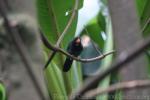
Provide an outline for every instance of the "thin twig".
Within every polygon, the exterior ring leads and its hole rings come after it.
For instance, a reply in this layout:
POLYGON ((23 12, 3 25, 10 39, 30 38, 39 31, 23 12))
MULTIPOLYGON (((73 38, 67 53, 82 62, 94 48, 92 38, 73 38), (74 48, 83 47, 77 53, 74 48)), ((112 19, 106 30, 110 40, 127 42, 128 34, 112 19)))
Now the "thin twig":
POLYGON ((132 80, 134 81, 123 82, 114 84, 114 85, 109 86, 109 87, 104 89, 102 88, 98 88, 90 91, 86 93, 83 97, 84 98, 89 98, 87 99, 93 98, 99 95, 101 95, 107 93, 113 92, 119 90, 128 90, 136 88, 140 88, 149 87, 150 85, 150 80, 132 80))
POLYGON ((116 61, 110 66, 106 68, 109 68, 105 70, 100 73, 95 77, 94 77, 91 79, 87 80, 83 86, 77 91, 76 92, 72 98, 70 99, 73 100, 79 100, 81 95, 82 97, 87 91, 92 89, 94 87, 92 86, 97 86, 100 80, 104 79, 105 77, 111 73, 119 70, 125 66, 122 66, 130 62, 135 59, 147 49, 150 45, 150 38, 149 38, 147 39, 146 39, 137 43, 133 48, 133 49, 128 50, 130 51, 126 51, 126 50, 121 53, 116 61))
POLYGON ((95 57, 87 59, 83 59, 75 57, 74 56, 69 54, 69 53, 66 52, 61 49, 58 49, 59 51, 60 52, 67 56, 70 56, 68 57, 72 58, 77 61, 85 63, 94 62, 92 61, 100 60, 111 54, 112 54, 116 51, 111 51, 102 55, 95 57))
POLYGON ((80 0, 75 0, 75 3, 72 14, 64 30, 58 40, 56 44, 56 46, 59 46, 65 35, 71 26, 72 23, 76 15, 78 9, 79 1, 80 0))
POLYGON ((30 58, 31 58, 28 53, 26 48, 23 43, 23 41, 22 41, 16 28, 12 27, 10 24, 10 22, 7 17, 6 14, 5 10, 6 8, 3 2, 3 1, 0 0, 0 15, 3 17, 5 26, 7 33, 9 33, 9 37, 10 35, 12 39, 14 43, 14 44, 16 47, 18 51, 18 54, 19 52, 21 58, 22 58, 23 63, 25 64, 25 68, 26 68, 28 73, 30 77, 32 82, 33 82, 34 85, 33 85, 35 88, 38 94, 41 99, 41 100, 45 100, 45 98, 44 94, 41 89, 40 85, 33 69, 32 70, 33 65, 30 58))
POLYGON ((87 59, 81 59, 70 54, 66 52, 62 49, 57 47, 55 47, 51 44, 50 44, 46 38, 46 36, 45 38, 43 34, 41 34, 42 40, 47 47, 48 48, 54 51, 59 52, 67 56, 68 56, 73 59, 77 61, 84 62, 85 63, 92 62, 98 60, 100 60, 109 55, 114 53, 116 51, 113 50, 109 52, 99 56, 87 59))
POLYGON ((44 67, 44 69, 46 69, 55 55, 56 52, 56 50, 54 54, 53 52, 50 57, 46 63, 44 67))
POLYGON ((141 30, 143 33, 148 25, 149 23, 150 25, 150 16, 148 19, 141 30))
MULTIPOLYGON (((58 40, 56 44, 56 47, 60 47, 58 46, 62 43, 61 42, 63 39, 65 35, 71 26, 72 23, 76 15, 78 9, 79 1, 80 0, 75 0, 75 3, 72 14, 64 30, 58 40)), ((52 60, 55 55, 57 51, 53 51, 46 64, 44 67, 44 68, 48 68, 47 67, 52 60)))

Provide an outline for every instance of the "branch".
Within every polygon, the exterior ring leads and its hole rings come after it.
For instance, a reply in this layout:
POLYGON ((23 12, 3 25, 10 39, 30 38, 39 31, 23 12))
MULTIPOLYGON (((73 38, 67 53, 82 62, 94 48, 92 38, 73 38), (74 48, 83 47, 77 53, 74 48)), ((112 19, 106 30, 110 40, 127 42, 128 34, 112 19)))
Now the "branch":
POLYGON ((52 60, 56 53, 56 51, 54 51, 50 56, 50 57, 44 66, 44 69, 46 69, 52 60))
POLYGON ((32 82, 33 82, 34 85, 33 85, 35 88, 38 94, 41 99, 41 100, 45 100, 45 97, 42 91, 39 83, 37 78, 36 78, 34 70, 32 70, 33 65, 30 58, 31 58, 29 55, 25 46, 23 43, 22 39, 21 39, 17 30, 17 28, 16 28, 10 24, 10 22, 7 17, 6 14, 6 7, 3 1, 4 0, 0 0, 0 14, 3 18, 4 19, 4 23, 7 33, 9 33, 9 35, 12 39, 16 48, 17 49, 19 54, 22 59, 23 63, 25 64, 25 68, 26 68, 28 73, 30 77, 32 82))
POLYGON ((142 32, 140 33, 143 33, 148 25, 149 25, 150 21, 150 16, 148 19, 141 30, 142 32))
POLYGON ((150 85, 150 80, 132 80, 134 81, 125 82, 117 83, 113 85, 112 85, 109 87, 105 89, 101 88, 98 88, 90 91, 86 93, 83 97, 84 98, 89 98, 87 99, 93 98, 99 95, 101 95, 107 93, 113 92, 117 90, 128 90, 136 88, 140 88, 149 87, 150 85))
POLYGON ((123 51, 119 56, 118 59, 110 66, 106 68, 109 68, 100 73, 95 77, 86 81, 84 85, 77 91, 76 92, 74 96, 74 97, 71 98, 71 100, 76 100, 80 99, 79 97, 84 95, 85 93, 86 92, 92 89, 93 87, 94 89, 94 86, 98 85, 98 83, 108 75, 113 72, 117 71, 124 67, 123 65, 124 65, 130 62, 136 58, 146 50, 144 49, 147 49, 150 45, 150 38, 148 39, 146 39, 137 43, 133 48, 133 49, 123 51))
MULTIPOLYGON (((75 4, 73 10, 73 12, 64 30, 58 40, 56 44, 56 47, 60 47, 59 46, 65 35, 71 26, 72 23, 76 15, 78 9, 79 1, 80 0, 75 0, 75 4)), ((56 53, 56 51, 53 51, 46 64, 44 67, 44 68, 48 68, 47 67, 55 55, 56 53)))
POLYGON ((102 55, 92 58, 88 59, 81 59, 70 54, 66 52, 62 49, 57 47, 54 47, 52 44, 51 45, 43 34, 41 34, 42 40, 47 47, 48 48, 56 52, 59 52, 77 61, 84 62, 85 63, 92 62, 98 60, 100 60, 109 55, 114 53, 116 51, 111 51, 102 55))

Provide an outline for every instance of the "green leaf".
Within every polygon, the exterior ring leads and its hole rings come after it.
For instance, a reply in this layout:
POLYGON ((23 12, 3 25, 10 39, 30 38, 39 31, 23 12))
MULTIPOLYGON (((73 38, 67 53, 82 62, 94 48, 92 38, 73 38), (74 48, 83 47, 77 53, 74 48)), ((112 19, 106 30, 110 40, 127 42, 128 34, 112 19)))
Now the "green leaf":
POLYGON ((68 72, 64 72, 63 74, 66 86, 67 92, 67 94, 69 94, 75 89, 79 87, 82 81, 82 74, 81 69, 81 65, 75 61, 74 61, 72 65, 70 70, 68 72))
POLYGON ((47 82, 48 88, 50 95, 53 100, 59 99, 60 100, 60 99, 63 100, 67 100, 67 93, 66 92, 64 83, 62 74, 60 70, 53 61, 45 71, 46 80, 47 82))
POLYGON ((6 100, 6 91, 4 86, 1 82, 0 84, 0 100, 6 100))
POLYGON ((140 15, 141 17, 143 13, 147 2, 148 1, 150 0, 136 0, 137 8, 139 17, 140 15))
MULTIPOLYGON (((51 98, 54 100, 56 99, 67 100, 67 94, 66 92, 63 78, 62 73, 58 67, 54 62, 55 61, 52 61, 47 68, 47 69, 44 70, 46 82, 47 82, 48 90, 51 98)), ((45 53, 45 60, 47 60, 47 56, 45 52, 44 55, 45 53)))
POLYGON ((150 22, 148 22, 150 18, 150 10, 149 12, 150 6, 150 0, 136 0, 137 8, 138 13, 141 25, 142 30, 144 27, 143 35, 146 36, 150 34, 150 25, 147 24, 150 22), (146 28, 145 26, 146 24, 146 28))
POLYGON ((104 15, 103 15, 101 11, 98 15, 98 23, 100 27, 102 30, 103 31, 105 32, 106 30, 106 23, 104 15))
MULTIPOLYGON (((108 52, 113 50, 114 46, 113 42, 114 44, 113 37, 112 28, 110 18, 108 18, 108 19, 107 23, 108 21, 107 26, 107 32, 106 30, 107 34, 107 38, 105 42, 104 53, 108 52)), ((100 70, 103 70, 107 69, 110 64, 111 64, 113 59, 113 55, 110 55, 106 57, 102 60, 102 64, 101 65, 100 70)), ((100 88, 107 88, 109 86, 110 82, 110 75, 106 77, 99 85, 100 88)), ((108 94, 104 94, 104 95, 99 96, 98 95, 97 100, 108 100, 108 94)))
MULTIPOLYGON (((104 16, 102 13, 103 12, 99 12, 98 16, 97 16, 90 21, 86 27, 86 28, 88 32, 88 34, 93 41, 98 44, 99 48, 103 48, 104 44, 104 40, 102 36, 101 32, 105 32, 105 28, 106 24, 104 16)), ((84 31, 83 31, 82 34, 86 32, 84 31)))
MULTIPOLYGON (((75 4, 75 0, 71 1, 72 0, 37 0, 37 9, 38 19, 40 26, 40 27, 48 39, 50 43, 56 44, 56 42, 60 36, 67 24, 70 18, 73 9, 75 4), (68 14, 68 15, 65 14, 69 13, 68 14)), ((73 23, 68 31, 67 35, 65 35, 65 36, 62 42, 61 41, 61 46, 65 48, 70 40, 74 37, 75 32, 77 23, 77 16, 73 21, 73 23)), ((80 0, 79 4, 79 8, 83 7, 82 6, 83 1, 81 0, 80 0)))
POLYGON ((80 85, 82 81, 82 77, 81 66, 79 62, 74 61, 72 66, 71 73, 71 80, 69 81, 71 81, 73 85, 72 89, 73 87, 73 90, 79 88, 80 85))

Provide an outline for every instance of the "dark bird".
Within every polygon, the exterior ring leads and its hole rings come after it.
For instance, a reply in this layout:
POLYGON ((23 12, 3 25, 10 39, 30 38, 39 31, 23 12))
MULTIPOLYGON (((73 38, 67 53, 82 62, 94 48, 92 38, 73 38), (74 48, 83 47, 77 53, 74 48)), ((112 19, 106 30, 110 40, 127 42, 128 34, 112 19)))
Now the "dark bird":
MULTIPOLYGON (((82 43, 81 42, 81 38, 80 37, 76 37, 75 39, 70 42, 67 48, 67 52, 72 55, 76 57, 80 55, 83 49, 82 43)), ((69 57, 67 57, 64 64, 63 69, 64 72, 70 71, 68 70, 70 69, 73 62, 73 59, 69 57)))

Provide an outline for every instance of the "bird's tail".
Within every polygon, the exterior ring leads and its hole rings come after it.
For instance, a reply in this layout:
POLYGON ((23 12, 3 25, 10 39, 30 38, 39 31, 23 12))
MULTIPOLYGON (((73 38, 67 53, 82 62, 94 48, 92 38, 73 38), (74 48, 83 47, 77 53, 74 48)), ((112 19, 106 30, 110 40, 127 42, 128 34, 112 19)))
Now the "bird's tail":
POLYGON ((63 68, 64 73, 65 72, 69 71, 69 70, 71 67, 73 60, 74 59, 68 58, 67 58, 65 62, 63 68))

